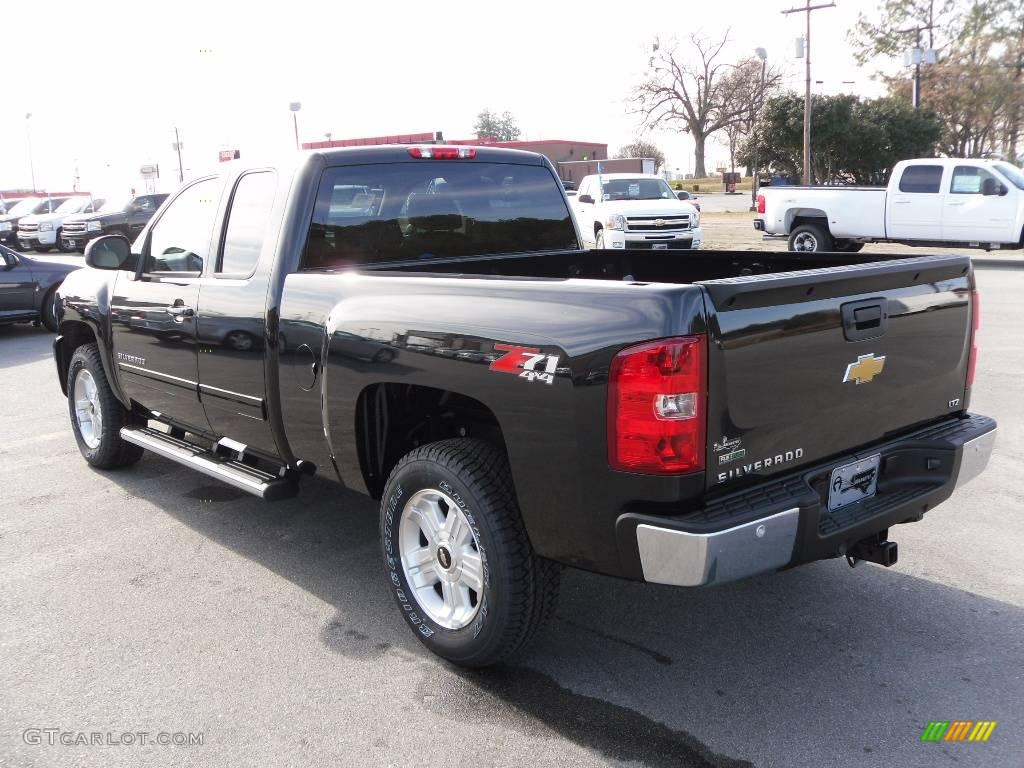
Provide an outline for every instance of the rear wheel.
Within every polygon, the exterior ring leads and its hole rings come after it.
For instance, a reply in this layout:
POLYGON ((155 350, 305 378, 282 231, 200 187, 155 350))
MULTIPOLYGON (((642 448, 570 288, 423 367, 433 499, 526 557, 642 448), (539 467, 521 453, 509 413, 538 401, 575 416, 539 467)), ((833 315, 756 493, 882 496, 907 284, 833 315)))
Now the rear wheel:
POLYGON ((137 462, 143 454, 143 448, 120 439, 120 429, 134 421, 131 413, 120 404, 109 386, 96 343, 78 347, 70 361, 67 385, 69 409, 73 431, 81 453, 89 464, 100 469, 112 469, 129 466, 137 462))
POLYGON ((480 667, 504 661, 524 647, 553 612, 559 583, 559 566, 535 556, 526 534, 516 502, 507 461, 500 449, 477 439, 456 439, 437 442, 416 449, 401 459, 387 482, 381 504, 381 535, 386 572, 394 596, 405 619, 420 641, 436 654, 463 666, 480 667))
POLYGON ((808 223, 797 226, 789 236, 789 250, 797 252, 819 252, 832 251, 834 246, 832 238, 826 227, 821 225, 808 223))

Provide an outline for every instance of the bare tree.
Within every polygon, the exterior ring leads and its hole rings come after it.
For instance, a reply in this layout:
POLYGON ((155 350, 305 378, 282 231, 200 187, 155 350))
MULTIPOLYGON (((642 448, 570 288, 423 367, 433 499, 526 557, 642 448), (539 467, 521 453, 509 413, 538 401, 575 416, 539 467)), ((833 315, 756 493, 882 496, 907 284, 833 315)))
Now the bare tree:
POLYGON ((695 174, 699 177, 706 176, 705 149, 708 138, 718 131, 738 123, 748 126, 765 99, 765 94, 776 88, 781 80, 781 71, 774 67, 763 68, 759 60, 747 59, 735 64, 722 61, 721 54, 728 41, 728 30, 721 40, 710 41, 697 35, 690 35, 685 51, 689 56, 677 55, 677 45, 664 48, 654 42, 647 79, 635 88, 632 97, 633 111, 641 116, 645 128, 668 128, 693 135, 695 143, 695 174))
POLYGON ((662 150, 651 142, 640 138, 637 138, 632 142, 619 148, 616 154, 616 158, 649 158, 654 159, 656 172, 665 166, 665 156, 662 150))

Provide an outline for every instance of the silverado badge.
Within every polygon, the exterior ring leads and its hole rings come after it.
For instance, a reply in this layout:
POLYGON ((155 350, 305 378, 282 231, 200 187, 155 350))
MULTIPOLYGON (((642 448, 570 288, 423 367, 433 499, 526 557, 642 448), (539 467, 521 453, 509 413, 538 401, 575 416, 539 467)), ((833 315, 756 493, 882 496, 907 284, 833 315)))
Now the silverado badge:
POLYGON ((886 356, 881 356, 876 358, 872 352, 868 354, 858 356, 857 361, 848 365, 843 379, 843 383, 853 381, 858 385, 871 382, 876 376, 882 373, 885 364, 886 356))

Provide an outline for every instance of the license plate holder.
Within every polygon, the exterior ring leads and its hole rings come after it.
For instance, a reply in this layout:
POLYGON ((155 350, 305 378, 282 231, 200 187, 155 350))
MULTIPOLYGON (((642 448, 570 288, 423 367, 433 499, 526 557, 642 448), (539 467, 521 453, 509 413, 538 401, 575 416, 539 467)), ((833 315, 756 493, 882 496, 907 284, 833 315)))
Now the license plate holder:
POLYGON ((73 248, 76 247, 77 243, 75 239, 70 239, 66 241, 69 247, 73 248))
POLYGON ((652 250, 668 250, 668 244, 666 243, 652 243, 652 250))
POLYGON ((862 500, 873 497, 876 493, 880 461, 880 453, 834 468, 831 474, 829 486, 828 508, 830 512, 862 500))

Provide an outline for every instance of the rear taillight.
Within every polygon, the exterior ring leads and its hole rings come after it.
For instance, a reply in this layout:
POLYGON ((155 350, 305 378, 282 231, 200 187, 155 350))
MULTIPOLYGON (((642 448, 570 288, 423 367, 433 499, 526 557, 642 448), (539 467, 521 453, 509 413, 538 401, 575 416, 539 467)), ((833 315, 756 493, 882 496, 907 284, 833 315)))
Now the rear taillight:
POLYGON ((474 159, 476 155, 476 149, 472 148, 445 146, 426 146, 422 147, 410 147, 408 151, 411 157, 419 159, 474 159))
POLYGON ((971 387, 973 384, 977 359, 977 332, 980 327, 980 297, 977 289, 972 289, 971 294, 971 313, 972 321, 971 346, 969 356, 967 376, 967 386, 971 387))
POLYGON ((766 204, 765 199, 763 195, 757 195, 757 212, 760 214, 764 214, 766 211, 766 204))
POLYGON ((610 369, 608 403, 608 445, 610 466, 617 470, 649 474, 674 474, 698 471, 704 468, 706 381, 706 339, 702 336, 665 339, 625 349, 614 357, 610 369))

